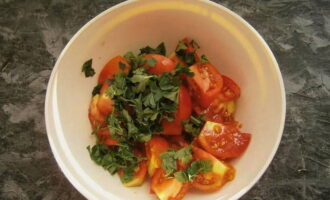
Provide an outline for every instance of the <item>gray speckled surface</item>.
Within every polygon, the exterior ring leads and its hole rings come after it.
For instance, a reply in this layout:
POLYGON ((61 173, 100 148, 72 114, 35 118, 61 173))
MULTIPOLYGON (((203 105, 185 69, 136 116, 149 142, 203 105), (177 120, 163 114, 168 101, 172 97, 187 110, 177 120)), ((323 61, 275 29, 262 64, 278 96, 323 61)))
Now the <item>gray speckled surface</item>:
MULTIPOLYGON (((0 189, 0 199, 7 200, 75 200, 84 199, 69 183, 58 168, 48 144, 44 122, 43 108, 47 82, 56 59, 60 52, 73 34, 88 21, 102 11, 122 1, 114 0, 0 0, 0 189)), ((283 139, 273 162, 261 179, 242 199, 247 200, 289 200, 330 199, 330 0, 227 0, 216 1, 235 11, 255 27, 267 41, 278 60, 283 76, 287 94, 287 116, 283 139)))

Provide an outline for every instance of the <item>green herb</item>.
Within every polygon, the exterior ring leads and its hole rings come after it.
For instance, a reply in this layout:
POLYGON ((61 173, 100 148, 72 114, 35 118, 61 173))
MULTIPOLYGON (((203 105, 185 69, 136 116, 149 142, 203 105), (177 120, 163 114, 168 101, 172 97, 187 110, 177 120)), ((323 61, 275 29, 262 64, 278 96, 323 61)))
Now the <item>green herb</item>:
POLYGON ((196 63, 195 56, 196 51, 199 46, 193 39, 190 43, 190 44, 193 48, 193 50, 192 52, 188 52, 188 44, 180 40, 177 46, 175 51, 177 56, 182 60, 189 66, 194 65, 192 64, 196 63))
MULTIPOLYGON (((176 111, 178 103, 178 93, 181 82, 179 77, 182 74, 194 75, 187 67, 178 66, 173 72, 169 72, 159 75, 155 75, 146 73, 146 68, 142 66, 141 56, 136 56, 132 53, 128 53, 124 56, 137 68, 132 70, 128 74, 122 73, 117 73, 112 79, 108 79, 111 86, 107 89, 107 95, 110 96, 115 103, 114 106, 115 111, 108 117, 108 123, 111 133, 119 140, 145 142, 149 140, 152 136, 162 131, 161 121, 164 117, 170 121, 173 120, 173 115, 176 111), (127 112, 127 107, 130 107, 132 112, 127 112)), ((144 62, 149 62, 150 65, 155 64, 153 60, 148 59, 144 59, 144 62)))
POLYGON ((179 171, 174 173, 174 176, 178 181, 183 182, 189 182, 193 180, 199 173, 206 173, 211 171, 212 169, 212 165, 211 161, 207 160, 195 160, 197 161, 193 161, 190 166, 186 169, 182 171, 179 171))
POLYGON ((202 55, 200 61, 203 65, 204 64, 209 63, 209 61, 205 55, 202 55))
POLYGON ((84 72, 85 76, 86 77, 90 77, 94 76, 95 72, 95 71, 92 67, 92 59, 89 59, 89 60, 85 62, 82 66, 82 72, 84 72))
POLYGON ((123 70, 126 68, 126 64, 125 64, 121 62, 119 62, 119 68, 123 70))
POLYGON ((89 145, 87 148, 89 152, 91 159, 97 164, 101 166, 111 174, 115 174, 118 170, 124 170, 124 176, 120 178, 123 182, 127 182, 133 179, 134 169, 138 166, 138 162, 139 162, 145 158, 139 158, 135 156, 132 152, 133 152, 133 150, 131 146, 126 144, 122 144, 118 146, 111 149, 111 148, 106 145, 102 144, 96 144, 91 149, 89 145))
POLYGON ((166 50, 165 45, 163 42, 161 43, 155 48, 151 48, 150 46, 146 46, 146 47, 140 49, 140 55, 145 54, 157 54, 164 55, 165 57, 166 53, 166 50))
POLYGON ((191 145, 178 150, 170 149, 160 155, 162 162, 162 167, 166 172, 167 175, 169 175, 173 173, 173 172, 177 170, 177 167, 176 160, 179 160, 183 162, 184 163, 189 163, 192 159, 191 145))
POLYGON ((102 84, 97 84, 94 88, 92 92, 92 96, 94 96, 100 93, 100 90, 102 86, 102 84))
POLYGON ((157 64, 157 60, 156 60, 152 57, 150 57, 146 59, 146 64, 151 67, 153 67, 157 64))
POLYGON ((203 121, 204 115, 200 115, 196 117, 192 116, 187 120, 185 120, 183 121, 184 131, 190 134, 194 137, 197 137, 199 135, 202 128, 205 123, 204 119, 203 121))

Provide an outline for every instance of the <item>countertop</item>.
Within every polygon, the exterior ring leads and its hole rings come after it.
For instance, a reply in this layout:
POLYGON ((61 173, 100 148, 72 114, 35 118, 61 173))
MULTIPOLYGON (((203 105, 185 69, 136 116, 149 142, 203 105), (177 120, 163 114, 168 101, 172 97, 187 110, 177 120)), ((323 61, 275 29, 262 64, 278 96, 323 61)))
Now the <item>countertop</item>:
MULTIPOLYGON (((48 143, 44 121, 44 103, 47 83, 52 69, 59 54, 69 40, 79 28, 102 11, 122 1, 115 0, 0 0, 0 200, 77 200, 84 199, 62 174, 55 161, 48 143)), ((241 199, 246 200, 322 200, 330 199, 330 0, 325 0, 217 0, 217 2, 236 12, 257 29, 271 47, 278 61, 284 79, 287 102, 287 115, 283 137, 277 153, 269 168, 257 184, 241 199)))

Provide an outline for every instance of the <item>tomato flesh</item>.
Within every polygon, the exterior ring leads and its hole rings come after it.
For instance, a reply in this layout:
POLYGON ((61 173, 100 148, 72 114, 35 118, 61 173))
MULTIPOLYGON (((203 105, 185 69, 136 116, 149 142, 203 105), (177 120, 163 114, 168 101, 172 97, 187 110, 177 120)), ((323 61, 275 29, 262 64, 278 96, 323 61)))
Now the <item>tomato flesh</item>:
POLYGON ((210 154, 199 148, 195 146, 192 147, 193 154, 195 159, 203 160, 207 160, 211 161, 212 165, 212 169, 210 172, 204 173, 199 173, 197 177, 193 180, 192 186, 196 189, 203 191, 208 192, 214 191, 220 189, 223 185, 229 181, 233 180, 235 175, 235 169, 231 166, 228 164, 224 162, 219 160, 210 154))
POLYGON ((149 140, 146 144, 146 153, 148 161, 147 166, 148 164, 148 173, 151 177, 152 176, 157 168, 160 168, 162 163, 161 162, 160 154, 168 150, 169 146, 168 142, 162 137, 160 136, 154 136, 153 138, 149 140))
POLYGON ((190 67, 190 69, 194 74, 194 76, 192 77, 187 78, 188 84, 193 96, 199 105, 203 107, 203 108, 207 108, 212 102, 220 93, 222 89, 223 85, 223 80, 221 75, 219 71, 212 65, 208 63, 204 64, 199 63, 190 67))
POLYGON ((209 121, 207 121, 204 126, 198 138, 199 143, 205 150, 218 158, 223 159, 228 159, 235 158, 241 155, 247 148, 250 142, 251 134, 245 133, 241 133, 236 126, 232 125, 226 125, 209 121))
POLYGON ((155 193, 160 200, 181 200, 185 195, 189 189, 189 183, 184 183, 180 182, 175 178, 170 178, 165 176, 165 172, 162 168, 158 168, 152 177, 151 182, 151 191, 155 193))
POLYGON ((98 94, 94 96, 93 97, 89 107, 88 114, 89 119, 93 130, 105 124, 104 117, 102 113, 99 110, 97 106, 98 101, 100 97, 98 94))
POLYGON ((157 63, 156 62, 155 66, 146 66, 150 68, 146 71, 150 74, 154 74, 159 75, 166 72, 170 72, 174 71, 175 67, 175 63, 170 59, 164 56, 156 54, 148 54, 143 57, 147 58, 153 58, 157 63))
POLYGON ((98 83, 102 84, 108 79, 113 78, 113 77, 116 73, 123 72, 127 73, 129 70, 130 66, 126 60, 121 56, 117 56, 113 58, 103 67, 103 68, 100 73, 98 81, 98 83), (125 64, 126 67, 124 69, 120 68, 120 63, 125 64))
POLYGON ((234 122, 234 116, 236 108, 236 106, 235 101, 226 101, 224 102, 220 100, 220 98, 215 99, 208 108, 203 110, 201 107, 197 106, 194 107, 194 111, 199 114, 205 115, 205 120, 208 121, 216 122, 220 123, 229 124, 234 122))
POLYGON ((182 121, 187 119, 191 116, 192 110, 192 105, 190 96, 188 90, 185 86, 181 86, 179 89, 179 98, 177 112, 176 112, 174 121, 170 122, 168 120, 164 119, 162 123, 163 129, 163 130, 162 134, 167 135, 180 135, 182 132, 183 127, 182 122, 182 121))
POLYGON ((219 98, 223 101, 230 101, 238 99, 240 96, 240 87, 230 78, 226 76, 222 75, 223 81, 223 87, 220 94, 219 93, 219 98))

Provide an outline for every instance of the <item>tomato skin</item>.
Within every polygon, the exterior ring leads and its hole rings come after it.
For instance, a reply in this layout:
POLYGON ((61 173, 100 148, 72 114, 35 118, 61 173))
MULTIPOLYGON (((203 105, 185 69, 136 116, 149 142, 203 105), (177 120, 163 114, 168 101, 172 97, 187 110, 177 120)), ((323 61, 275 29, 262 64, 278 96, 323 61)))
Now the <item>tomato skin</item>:
POLYGON ((228 125, 207 121, 204 126, 198 138, 199 143, 206 151, 220 159, 228 159, 235 158, 241 155, 247 148, 250 142, 251 138, 251 134, 247 133, 240 133, 235 123, 228 125))
POLYGON ((98 101, 100 97, 98 94, 94 96, 93 97, 90 104, 88 112, 88 116, 93 130, 100 126, 105 125, 104 117, 100 111, 99 110, 97 106, 98 101))
POLYGON ((212 165, 212 169, 210 172, 204 173, 200 173, 193 181, 192 186, 196 189, 201 190, 199 191, 210 192, 215 191, 219 189, 226 183, 229 181, 233 180, 235 176, 235 169, 230 165, 224 162, 219 160, 207 152, 195 146, 192 146, 193 155, 195 159, 202 160, 207 160, 211 161, 212 165))
MULTIPOLYGON (((147 171, 147 163, 144 159, 144 161, 139 162, 138 166, 135 170, 134 175, 132 180, 126 183, 123 183, 124 186, 129 187, 134 187, 142 185, 146 177, 147 171)), ((119 170, 121 171, 118 171, 118 174, 121 178, 124 174, 124 172, 123 170, 119 170)))
POLYGON ((219 96, 219 97, 221 100, 222 101, 230 101, 235 100, 239 98, 241 93, 240 87, 230 78, 226 76, 222 75, 223 81, 223 87, 219 96))
POLYGON ((182 183, 177 180, 178 179, 165 177, 165 172, 162 168, 158 168, 155 173, 152 177, 151 182, 151 191, 155 193, 160 200, 181 200, 185 195, 189 189, 191 184, 187 183, 182 183))
POLYGON ((145 144, 146 148, 146 154, 148 161, 147 166, 148 164, 148 173, 151 177, 152 176, 157 168, 160 168, 162 163, 161 162, 160 154, 168 150, 169 148, 169 144, 163 137, 159 136, 155 136, 151 139, 145 144))
POLYGON ((114 104, 114 103, 110 97, 106 94, 107 89, 109 86, 110 85, 106 82, 104 82, 101 88, 100 92, 100 96, 98 101, 97 106, 100 112, 105 116, 112 112, 112 107, 114 104))
POLYGON ((113 78, 114 74, 121 72, 127 73, 129 71, 130 67, 130 66, 126 60, 121 56, 118 56, 114 57, 105 65, 101 71, 98 79, 98 83, 103 84, 107 79, 112 78, 113 78), (126 65, 127 66, 123 69, 120 68, 119 65, 120 62, 126 65))
POLYGON ((220 93, 222 89, 223 85, 223 81, 222 76, 218 70, 217 71, 216 67, 209 63, 204 64, 200 63, 197 63, 190 67, 190 70, 196 74, 192 77, 188 77, 187 80, 190 90, 195 98, 198 104, 204 108, 207 108, 220 93))
POLYGON ((109 146, 112 146, 118 144, 118 141, 114 139, 112 139, 108 128, 107 127, 105 128, 100 128, 102 129, 98 130, 97 135, 99 139, 99 141, 102 145, 103 143, 109 146))
POLYGON ((143 57, 148 58, 152 58, 156 60, 157 62, 155 66, 149 66, 150 68, 146 71, 150 74, 154 74, 159 75, 166 72, 170 72, 174 71, 175 67, 175 63, 170 59, 164 56, 156 54, 148 54, 143 57))
POLYGON ((190 96, 188 90, 185 86, 180 86, 179 91, 179 97, 177 112, 176 112, 174 121, 170 122, 165 119, 162 121, 163 130, 162 134, 167 135, 180 135, 182 132, 183 126, 181 121, 186 120, 190 118, 192 111, 192 104, 190 96))

